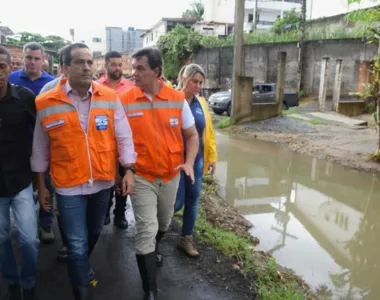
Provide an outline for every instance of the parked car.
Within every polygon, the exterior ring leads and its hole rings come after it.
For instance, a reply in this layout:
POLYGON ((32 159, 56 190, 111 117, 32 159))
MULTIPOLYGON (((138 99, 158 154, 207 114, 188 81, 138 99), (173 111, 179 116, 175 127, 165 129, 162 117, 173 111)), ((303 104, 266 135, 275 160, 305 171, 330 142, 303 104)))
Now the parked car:
MULTIPOLYGON (((231 90, 227 91, 224 91, 212 94, 208 99, 209 107, 213 110, 215 114, 222 114, 226 111, 228 116, 230 116, 231 110, 232 95, 231 90)), ((255 83, 253 87, 252 98, 252 103, 275 103, 276 84, 272 83, 255 83)), ((285 110, 289 109, 289 107, 299 106, 299 98, 297 92, 291 92, 285 91, 284 96, 283 105, 285 110)))

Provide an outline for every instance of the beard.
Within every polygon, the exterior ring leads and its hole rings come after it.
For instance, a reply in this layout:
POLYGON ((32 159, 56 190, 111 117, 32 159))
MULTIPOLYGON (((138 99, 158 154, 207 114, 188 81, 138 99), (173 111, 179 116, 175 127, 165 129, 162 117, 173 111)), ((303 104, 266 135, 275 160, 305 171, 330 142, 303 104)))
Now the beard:
POLYGON ((119 80, 122 76, 122 73, 116 72, 118 73, 109 73, 108 75, 111 79, 115 80, 119 80))

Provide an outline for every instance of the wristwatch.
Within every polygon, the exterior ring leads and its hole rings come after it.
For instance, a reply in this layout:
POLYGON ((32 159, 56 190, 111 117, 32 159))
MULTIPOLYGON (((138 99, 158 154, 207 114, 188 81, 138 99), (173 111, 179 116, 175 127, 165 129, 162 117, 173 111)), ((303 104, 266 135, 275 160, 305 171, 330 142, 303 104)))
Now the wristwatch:
POLYGON ((132 172, 134 174, 136 174, 136 171, 133 165, 128 165, 124 167, 125 172, 129 171, 128 170, 132 172))

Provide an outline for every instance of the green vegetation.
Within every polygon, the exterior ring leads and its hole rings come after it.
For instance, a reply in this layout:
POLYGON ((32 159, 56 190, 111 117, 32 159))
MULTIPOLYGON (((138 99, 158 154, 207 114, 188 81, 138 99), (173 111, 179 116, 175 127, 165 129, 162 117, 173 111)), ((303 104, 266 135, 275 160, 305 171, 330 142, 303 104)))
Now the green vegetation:
POLYGON ((225 117, 217 123, 216 126, 217 127, 221 129, 229 127, 231 124, 231 118, 229 117, 225 117))
MULTIPOLYGON (((236 235, 235 233, 226 231, 216 227, 207 221, 207 215, 201 207, 195 229, 195 235, 201 241, 219 250, 228 258, 237 262, 232 268, 240 271, 251 283, 252 290, 256 291, 259 299, 264 300, 293 300, 314 299, 314 295, 306 295, 307 288, 303 288, 298 277, 293 274, 279 272, 276 261, 272 256, 261 255, 254 251, 254 247, 250 238, 246 238, 236 235)), ((207 182, 204 186, 209 185, 214 187, 217 183, 212 183, 206 178, 207 182)), ((214 194, 215 188, 210 189, 210 194, 214 194)), ((176 219, 180 222, 182 220, 176 219)))
POLYGON ((191 8, 186 10, 182 15, 182 17, 191 17, 195 18, 199 21, 203 19, 204 11, 204 4, 200 1, 195 1, 191 4, 191 8))
MULTIPOLYGON (((380 163, 380 31, 378 26, 373 25, 367 29, 366 34, 369 43, 374 43, 378 45, 378 52, 372 60, 370 80, 363 93, 351 93, 369 101, 368 107, 367 105, 368 110, 373 111, 376 105, 376 111, 372 113, 377 126, 377 136, 378 134, 377 147, 372 159, 380 163)), ((346 19, 351 22, 355 22, 361 24, 368 24, 368 22, 373 22, 378 24, 380 21, 380 8, 379 6, 365 10, 359 10, 349 14, 346 19)), ((348 4, 357 3, 361 4, 361 0, 347 0, 348 4)), ((380 1, 376 0, 372 1, 379 3, 380 1)))
MULTIPOLYGON (((220 38, 216 36, 204 36, 199 33, 186 28, 182 25, 178 25, 171 31, 159 38, 158 45, 162 52, 164 57, 164 75, 170 79, 176 78, 180 69, 189 57, 200 48, 211 48, 233 46, 233 34, 224 38, 220 38)), ((365 23, 356 23, 346 27, 338 26, 331 24, 306 24, 305 40, 345 39, 352 38, 363 38, 367 36, 367 30, 371 23, 367 22, 365 23)), ((253 33, 244 33, 244 42, 246 45, 255 44, 295 42, 299 40, 299 27, 298 23, 293 24, 290 30, 280 29, 286 26, 278 20, 278 30, 255 30, 253 33)), ((289 18, 293 18, 292 14, 289 18)))
POLYGON ((26 43, 31 42, 35 42, 39 43, 44 46, 44 48, 48 50, 57 51, 61 48, 65 46, 65 41, 62 37, 53 35, 46 36, 44 37, 39 34, 36 34, 28 32, 21 32, 11 37, 7 37, 6 42, 7 44, 11 45, 24 46, 26 43))

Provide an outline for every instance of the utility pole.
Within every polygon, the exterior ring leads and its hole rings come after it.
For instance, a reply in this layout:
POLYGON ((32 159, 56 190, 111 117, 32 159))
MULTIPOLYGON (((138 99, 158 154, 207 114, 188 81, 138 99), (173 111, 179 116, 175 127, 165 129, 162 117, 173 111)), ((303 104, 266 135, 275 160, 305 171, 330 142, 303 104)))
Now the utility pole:
POLYGON ((244 42, 243 37, 244 22, 244 18, 245 0, 235 0, 235 6, 234 29, 234 52, 232 84, 232 91, 231 124, 233 125, 237 123, 237 117, 234 110, 236 106, 236 102, 242 100, 241 97, 240 80, 242 75, 243 57, 243 46, 244 42))
POLYGON ((306 3, 307 0, 302 0, 301 15, 300 29, 299 50, 299 55, 298 82, 298 91, 299 91, 303 90, 304 74, 304 70, 303 62, 304 64, 305 47, 305 43, 306 23, 306 12, 307 8, 306 3))
POLYGON ((255 0, 255 12, 254 19, 255 17, 254 22, 254 30, 258 29, 257 28, 258 22, 259 13, 258 15, 258 1, 260 0, 255 0))

